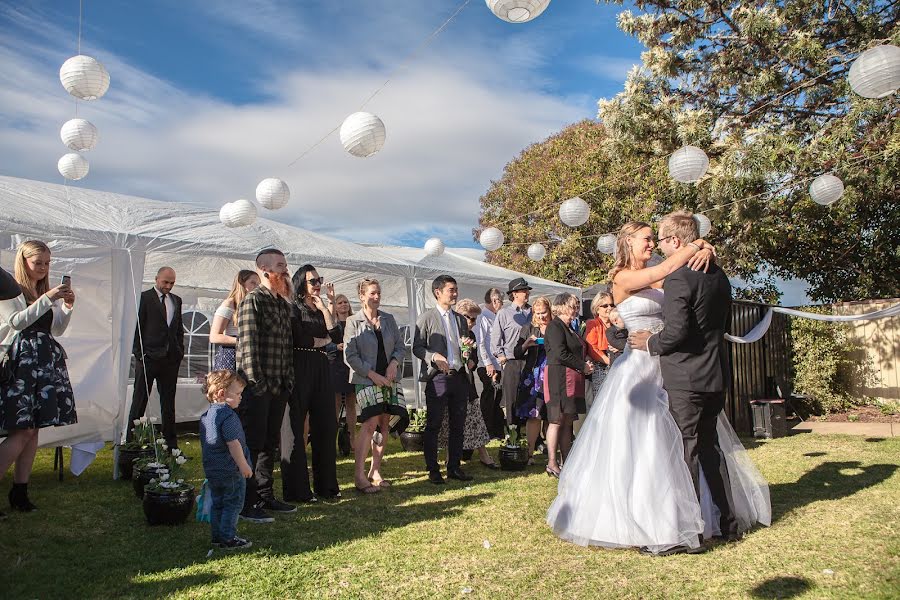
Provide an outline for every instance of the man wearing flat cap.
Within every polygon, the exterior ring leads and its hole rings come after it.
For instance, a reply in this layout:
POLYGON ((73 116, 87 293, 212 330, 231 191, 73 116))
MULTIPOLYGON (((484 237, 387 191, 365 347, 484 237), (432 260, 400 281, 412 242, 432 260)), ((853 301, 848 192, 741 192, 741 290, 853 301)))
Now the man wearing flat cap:
POLYGON ((525 360, 515 360, 513 351, 522 328, 531 322, 532 308, 528 302, 531 288, 526 280, 522 277, 510 280, 507 293, 512 303, 504 307, 498 312, 491 330, 491 351, 501 365, 502 398, 507 425, 515 424, 514 406, 525 360))

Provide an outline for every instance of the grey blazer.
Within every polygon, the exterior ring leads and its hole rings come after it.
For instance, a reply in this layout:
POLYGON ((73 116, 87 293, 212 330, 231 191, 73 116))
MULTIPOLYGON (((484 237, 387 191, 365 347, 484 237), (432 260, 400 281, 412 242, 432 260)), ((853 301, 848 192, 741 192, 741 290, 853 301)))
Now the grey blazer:
MULTIPOLYGON (((347 319, 344 331, 344 354, 345 362, 351 368, 350 383, 360 385, 375 385, 367 376, 368 372, 376 368, 378 353, 378 343, 375 332, 362 310, 347 319)), ((389 363, 395 359, 398 363, 398 368, 402 368, 406 350, 403 338, 395 320, 391 314, 378 311, 385 352, 389 363)), ((398 378, 402 372, 398 371, 398 378)))
MULTIPOLYGON (((432 363, 434 353, 447 354, 447 343, 445 331, 440 314, 437 308, 432 308, 421 314, 417 319, 413 347, 413 354, 421 360, 420 371, 420 381, 429 381, 437 372, 432 363)), ((472 337, 465 318, 451 309, 451 313, 457 322, 459 340, 465 337, 472 337)), ((461 355, 461 350, 456 348, 457 358, 464 371, 466 362, 461 355)))

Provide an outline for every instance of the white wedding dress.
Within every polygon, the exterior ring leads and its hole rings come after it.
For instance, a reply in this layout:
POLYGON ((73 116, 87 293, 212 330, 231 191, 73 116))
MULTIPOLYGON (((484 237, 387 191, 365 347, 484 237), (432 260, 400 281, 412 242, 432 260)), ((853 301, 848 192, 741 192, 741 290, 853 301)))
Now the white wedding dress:
MULTIPOLYGON (((702 496, 699 502, 684 458, 681 433, 668 409, 668 397, 663 387, 658 357, 626 348, 622 357, 615 362, 599 391, 561 472, 557 495, 548 512, 547 522, 559 537, 582 546, 628 547, 645 546, 656 553, 678 545, 699 546, 698 533, 708 537, 719 533, 718 512, 701 477, 702 496)), ((768 526, 772 516, 767 484, 753 464, 724 415, 720 414, 717 429, 730 477, 736 517, 742 532, 758 522, 768 526)), ((618 309, 627 329, 659 331, 663 324, 661 314, 662 290, 646 288, 619 304, 618 309)))

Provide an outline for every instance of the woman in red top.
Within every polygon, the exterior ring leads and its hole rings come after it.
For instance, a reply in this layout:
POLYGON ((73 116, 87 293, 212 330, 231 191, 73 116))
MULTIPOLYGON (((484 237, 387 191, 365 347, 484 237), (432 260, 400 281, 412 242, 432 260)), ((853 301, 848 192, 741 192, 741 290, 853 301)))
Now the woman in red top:
POLYGON ((590 358, 598 367, 593 375, 592 385, 595 389, 601 385, 604 379, 610 363, 609 351, 616 351, 608 345, 605 330, 610 324, 609 313, 615 306, 611 294, 607 292, 599 292, 591 302, 591 311, 594 317, 586 323, 585 339, 588 353, 590 358))

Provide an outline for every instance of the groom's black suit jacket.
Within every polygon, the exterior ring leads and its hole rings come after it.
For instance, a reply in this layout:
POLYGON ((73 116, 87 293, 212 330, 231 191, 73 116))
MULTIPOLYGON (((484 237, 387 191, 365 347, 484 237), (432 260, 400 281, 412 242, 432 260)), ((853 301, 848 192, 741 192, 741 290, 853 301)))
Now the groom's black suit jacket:
POLYGON ((663 379, 666 389, 700 392, 723 392, 729 383, 727 351, 724 336, 729 325, 731 312, 731 285, 725 273, 714 263, 709 266, 708 272, 694 271, 685 266, 666 277, 664 284, 663 316, 665 325, 662 331, 648 338, 648 348, 651 354, 659 355, 663 379))

